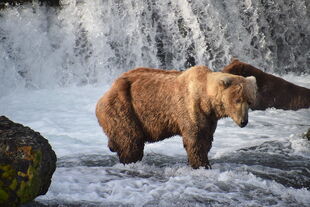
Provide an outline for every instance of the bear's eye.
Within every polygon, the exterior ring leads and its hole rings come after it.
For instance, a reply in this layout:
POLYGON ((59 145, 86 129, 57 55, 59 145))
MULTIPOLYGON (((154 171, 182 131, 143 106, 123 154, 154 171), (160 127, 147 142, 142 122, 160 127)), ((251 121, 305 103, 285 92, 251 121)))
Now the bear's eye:
POLYGON ((252 105, 252 102, 248 101, 248 105, 252 105))
POLYGON ((236 103, 238 104, 241 103, 241 99, 236 99, 235 102, 236 103))

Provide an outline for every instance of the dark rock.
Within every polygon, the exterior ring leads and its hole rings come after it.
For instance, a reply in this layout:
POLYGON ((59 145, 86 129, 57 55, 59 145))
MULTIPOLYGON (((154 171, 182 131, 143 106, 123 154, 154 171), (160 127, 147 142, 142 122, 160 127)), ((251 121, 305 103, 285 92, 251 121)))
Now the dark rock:
POLYGON ((307 130, 309 131, 303 134, 303 138, 308 139, 310 142, 310 128, 307 130))
POLYGON ((0 116, 0 206, 18 206, 21 204, 31 201, 37 196, 46 194, 50 185, 52 176, 56 168, 56 156, 54 152, 46 139, 42 137, 39 133, 34 131, 28 127, 13 122, 4 116, 0 116))

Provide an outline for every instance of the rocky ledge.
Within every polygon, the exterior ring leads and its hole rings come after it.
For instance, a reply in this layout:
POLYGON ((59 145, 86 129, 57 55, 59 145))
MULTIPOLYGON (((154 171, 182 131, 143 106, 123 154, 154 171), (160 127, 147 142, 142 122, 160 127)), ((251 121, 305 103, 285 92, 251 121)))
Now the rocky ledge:
POLYGON ((31 201, 38 196, 46 194, 51 183, 51 179, 56 167, 56 156, 47 140, 40 135, 40 133, 34 131, 28 127, 13 122, 4 116, 0 116, 0 206, 18 206, 21 204, 31 201))

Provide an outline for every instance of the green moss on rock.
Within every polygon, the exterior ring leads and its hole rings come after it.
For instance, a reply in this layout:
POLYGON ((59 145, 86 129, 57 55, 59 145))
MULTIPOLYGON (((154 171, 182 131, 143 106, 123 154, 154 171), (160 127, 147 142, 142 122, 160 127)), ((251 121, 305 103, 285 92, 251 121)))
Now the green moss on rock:
POLYGON ((39 191, 40 191, 41 181, 40 176, 38 170, 39 164, 41 161, 41 157, 40 152, 35 152, 33 158, 34 156, 34 158, 31 165, 29 165, 27 172, 25 175, 25 177, 27 181, 22 181, 18 190, 17 189, 17 194, 20 199, 21 199, 21 203, 25 203, 30 201, 34 199, 39 191))
POLYGON ((51 178, 56 168, 56 156, 50 145, 48 143, 40 134, 30 129, 19 124, 16 124, 7 119, 0 116, 0 194, 0 206, 18 206, 21 204, 28 203, 34 199, 39 195, 44 195, 47 191, 51 182, 51 178))
POLYGON ((1 179, 10 179, 15 176, 15 170, 11 167, 13 166, 11 166, 7 164, 8 165, 0 165, 0 169, 2 172, 0 176, 1 179))
POLYGON ((34 152, 30 154, 33 159, 29 160, 29 164, 26 173, 21 171, 17 171, 20 169, 13 169, 13 167, 9 165, 0 166, 0 168, 3 172, 0 177, 1 182, 0 183, 1 190, 0 193, 0 203, 4 203, 8 204, 4 201, 9 201, 10 204, 10 199, 17 200, 13 198, 18 197, 18 202, 22 203, 26 203, 34 199, 37 195, 40 190, 41 182, 39 172, 39 168, 41 160, 41 152, 34 152))
POLYGON ((5 203, 9 198, 9 197, 8 193, 4 190, 0 188, 0 203, 5 203))

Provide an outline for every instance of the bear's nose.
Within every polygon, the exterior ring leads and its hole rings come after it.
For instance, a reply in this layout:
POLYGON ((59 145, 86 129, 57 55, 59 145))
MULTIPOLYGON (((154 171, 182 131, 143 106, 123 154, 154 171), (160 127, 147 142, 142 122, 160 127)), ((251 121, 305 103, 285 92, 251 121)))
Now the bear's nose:
POLYGON ((240 124, 240 128, 241 126, 242 128, 246 126, 248 122, 247 118, 246 120, 242 120, 240 124))

